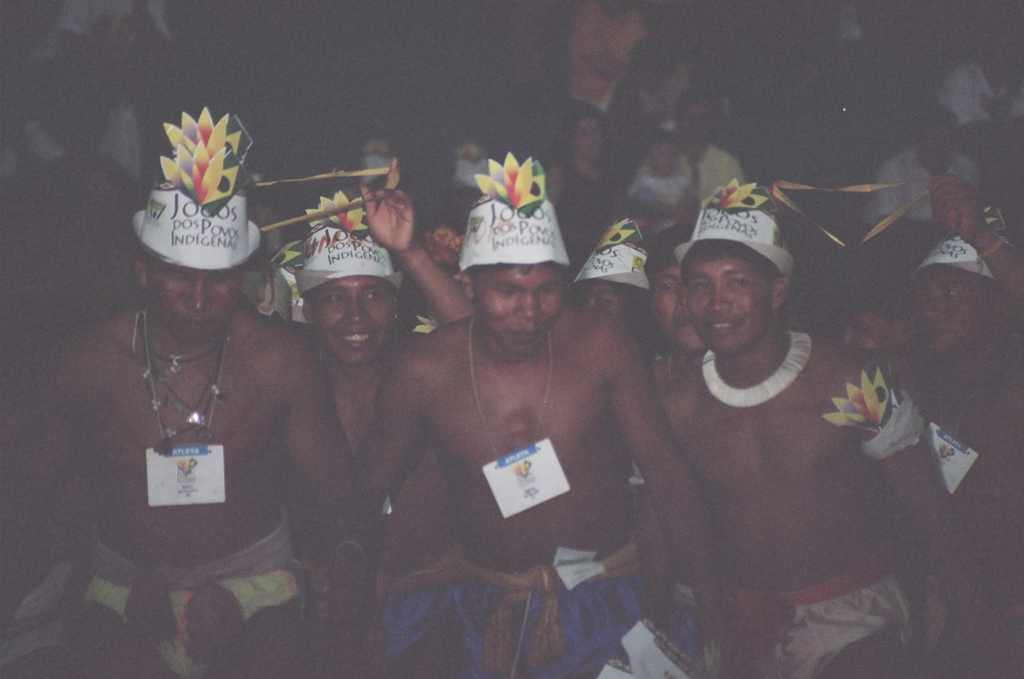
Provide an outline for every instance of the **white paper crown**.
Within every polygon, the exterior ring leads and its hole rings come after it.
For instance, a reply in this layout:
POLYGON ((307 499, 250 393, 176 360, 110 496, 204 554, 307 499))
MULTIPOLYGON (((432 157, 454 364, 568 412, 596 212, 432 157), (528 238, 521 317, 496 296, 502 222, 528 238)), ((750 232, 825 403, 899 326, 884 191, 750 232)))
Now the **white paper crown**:
POLYGON ((533 264, 552 262, 568 266, 569 260, 558 225, 553 204, 548 201, 544 171, 538 162, 528 159, 521 166, 509 152, 503 166, 493 160, 489 161, 490 175, 476 175, 478 184, 485 195, 470 212, 459 264, 462 271, 476 265, 508 264, 533 264))
POLYGON ((247 219, 246 200, 241 188, 244 176, 240 165, 252 142, 236 117, 226 115, 215 124, 207 108, 196 120, 183 113, 181 128, 165 123, 165 130, 175 151, 174 158, 161 157, 162 167, 167 181, 153 190, 146 208, 134 215, 133 226, 141 242, 159 258, 172 264, 204 270, 228 269, 240 265, 255 253, 260 243, 260 230, 247 219))
POLYGON ((718 189, 714 197, 706 201, 699 215, 691 241, 678 246, 674 251, 677 260, 681 262, 694 243, 703 240, 727 240, 742 243, 767 258, 785 275, 791 275, 793 267, 793 257, 782 245, 781 232, 771 212, 776 211, 774 202, 766 190, 754 184, 740 186, 734 179, 728 186, 718 189))
POLYGON ((591 279, 600 279, 637 286, 649 290, 649 283, 644 270, 647 254, 639 245, 641 235, 636 223, 631 220, 623 220, 611 226, 590 256, 574 282, 591 279))
POLYGON ((295 271, 295 277, 299 292, 303 294, 315 287, 333 279, 360 275, 384 278, 398 287, 403 274, 395 273, 388 251, 374 243, 371 237, 357 238, 343 228, 325 226, 313 231, 305 241, 305 261, 302 268, 295 271))
POLYGON ((248 260, 259 248, 260 234, 258 227, 247 219, 245 195, 236 193, 215 212, 198 204, 188 194, 163 184, 152 191, 146 209, 135 214, 133 220, 134 230, 145 247, 165 262, 196 269, 214 270, 234 268, 248 260))
POLYGON ((955 236, 942 241, 930 253, 919 266, 917 270, 933 264, 942 264, 955 267, 973 273, 990 278, 994 278, 990 269, 974 248, 959 237, 955 236))
MULTIPOLYGON (((303 263, 301 268, 296 268, 294 274, 300 295, 329 280, 359 275, 382 277, 398 287, 403 275, 395 273, 388 251, 377 245, 370 236, 369 227, 363 220, 365 212, 360 206, 325 218, 310 221, 312 229, 302 249, 303 263)), ((343 191, 339 191, 332 198, 321 197, 317 209, 307 209, 307 214, 347 205, 351 202, 343 191)))

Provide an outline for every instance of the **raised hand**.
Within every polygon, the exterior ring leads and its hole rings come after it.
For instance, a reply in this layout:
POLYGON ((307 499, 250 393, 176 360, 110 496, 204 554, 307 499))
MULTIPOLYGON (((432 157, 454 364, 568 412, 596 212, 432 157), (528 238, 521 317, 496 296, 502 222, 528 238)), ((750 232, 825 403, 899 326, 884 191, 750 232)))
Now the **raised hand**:
MULTIPOLYGON (((361 191, 365 206, 367 224, 376 243, 394 253, 399 254, 407 252, 413 245, 415 219, 412 199, 406 194, 399 190, 382 189, 373 191, 364 186, 361 191)), ((391 160, 391 173, 397 170, 397 157, 391 160)))

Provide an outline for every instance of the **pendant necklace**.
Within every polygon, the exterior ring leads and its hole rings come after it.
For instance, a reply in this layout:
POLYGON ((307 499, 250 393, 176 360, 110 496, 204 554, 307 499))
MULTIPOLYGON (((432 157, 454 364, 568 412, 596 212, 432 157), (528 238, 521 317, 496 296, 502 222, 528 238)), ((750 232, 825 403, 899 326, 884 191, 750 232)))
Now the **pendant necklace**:
POLYGON ((172 437, 197 429, 196 438, 204 443, 212 439, 210 428, 217 403, 226 401, 226 394, 222 393, 219 386, 224 358, 229 337, 225 336, 221 341, 191 356, 161 356, 152 348, 148 334, 147 312, 145 308, 137 314, 136 327, 141 316, 143 353, 146 367, 142 374, 155 413, 161 438, 155 449, 160 455, 169 456, 173 448, 172 437), (168 382, 169 376, 167 371, 153 369, 152 356, 171 363, 170 372, 176 374, 180 371, 182 363, 198 360, 213 353, 219 347, 220 353, 209 378, 194 405, 188 406, 168 382), (186 427, 179 431, 165 425, 160 409, 165 405, 157 396, 156 382, 161 383, 172 399, 169 406, 174 411, 183 413, 188 412, 186 427))
POLYGON ((175 355, 169 355, 165 356, 160 354, 154 349, 151 351, 153 356, 162 361, 170 363, 169 372, 176 374, 180 373, 182 363, 187 363, 199 360, 208 356, 220 347, 223 342, 215 342, 209 347, 189 356, 175 355))
POLYGON ((717 372, 714 353, 710 350, 704 355, 702 372, 705 382, 712 395, 721 402, 734 407, 752 407, 766 402, 776 396, 793 383, 808 361, 811 350, 811 339, 806 333, 790 332, 790 347, 784 360, 774 373, 761 383, 747 388, 735 388, 725 383, 717 372))
MULTIPOLYGON (((496 460, 500 457, 483 412, 475 376, 472 339, 475 316, 469 322, 468 335, 468 352, 471 383, 476 406, 491 448, 496 460)), ((538 440, 539 434, 549 398, 552 381, 553 369, 553 354, 550 330, 547 337, 548 359, 548 371, 547 382, 536 425, 534 437, 534 443, 538 440)))

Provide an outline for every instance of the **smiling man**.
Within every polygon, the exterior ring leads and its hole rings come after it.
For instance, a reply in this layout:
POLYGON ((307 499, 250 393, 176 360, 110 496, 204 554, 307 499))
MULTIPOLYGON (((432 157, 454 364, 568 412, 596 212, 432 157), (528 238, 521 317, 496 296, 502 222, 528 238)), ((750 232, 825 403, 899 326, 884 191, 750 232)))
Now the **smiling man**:
POLYGON ((622 327, 603 313, 563 307, 564 277, 568 261, 551 204, 545 198, 543 170, 530 160, 521 167, 510 154, 504 166, 492 161, 491 176, 478 178, 486 194, 471 212, 460 264, 475 312, 470 319, 442 327, 405 352, 380 386, 374 420, 360 450, 361 474, 373 504, 400 484, 421 439, 435 439, 457 514, 459 549, 426 569, 391 582, 381 621, 390 662, 433 626, 454 621, 461 631, 462 645, 455 653, 462 676, 511 676, 517 671, 536 677, 593 676, 620 646, 620 639, 644 615, 635 544, 632 540, 632 502, 628 482, 631 456, 650 480, 674 546, 692 575, 706 628, 716 630, 703 510, 687 470, 673 454, 674 443, 636 350, 622 327))
MULTIPOLYGON (((277 677, 304 676, 299 602, 287 520, 282 509, 282 468, 295 467, 338 543, 349 534, 343 524, 353 518, 352 478, 345 474, 347 451, 324 383, 303 343, 284 329, 239 307, 244 263, 259 249, 259 230, 248 219, 237 173, 249 140, 236 120, 227 116, 215 124, 206 109, 197 121, 186 115, 181 129, 167 125, 176 157, 162 159, 167 183, 153 190, 146 209, 134 217, 140 248, 136 270, 146 293, 146 307, 89 330, 54 357, 51 372, 43 377, 40 404, 45 424, 19 472, 20 493, 3 498, 17 509, 19 520, 5 526, 6 537, 30 530, 47 498, 71 473, 86 479, 98 501, 88 608, 85 613, 82 670, 87 677, 201 677, 208 671, 220 676, 277 677)), ((342 570, 353 555, 342 553, 336 566, 342 570)))
MULTIPOLYGON (((403 274, 395 272, 388 251, 377 244, 371 236, 369 226, 363 221, 364 209, 358 208, 314 223, 305 243, 304 264, 295 274, 298 289, 304 300, 304 314, 314 330, 320 349, 320 360, 330 380, 337 410, 350 445, 356 446, 361 439, 372 415, 372 406, 378 380, 385 366, 383 354, 392 337, 397 308, 397 290, 403 274)), ((347 204, 349 200, 342 191, 330 199, 322 198, 318 209, 347 204)))
MULTIPOLYGON (((304 263, 294 274, 304 301, 304 315, 314 332, 319 362, 328 379, 335 409, 350 447, 356 449, 364 437, 374 413, 374 402, 380 380, 405 339, 396 333, 397 293, 404 274, 393 270, 392 255, 399 260, 430 302, 431 313, 442 323, 468 316, 472 310, 458 283, 433 262, 414 237, 414 213, 411 199, 401 191, 383 190, 372 192, 364 188, 365 209, 357 208, 311 223, 312 229, 304 244, 304 263)), ((435 454, 423 455, 409 483, 390 501, 381 568, 384 573, 399 573, 423 566, 442 555, 451 543, 447 499, 435 454)), ((325 677, 340 673, 351 659, 353 622, 362 620, 359 602, 344 599, 324 581, 317 581, 327 592, 324 625, 329 633, 319 636, 318 672, 325 677)), ((331 198, 322 198, 316 211, 349 203, 347 196, 340 191, 331 198)), ((424 654, 414 654, 417 674, 424 676, 424 654)), ((437 644, 425 643, 428 650, 437 644)))
POLYGON ((717 544, 733 594, 737 629, 760 676, 778 678, 897 676, 908 617, 907 605, 887 563, 883 529, 891 519, 884 513, 883 479, 913 514, 918 528, 930 537, 934 567, 961 619, 975 621, 969 602, 974 592, 963 580, 961 537, 951 526, 949 502, 937 482, 922 439, 923 422, 910 400, 894 388, 887 366, 863 364, 832 345, 786 331, 781 309, 788 295, 793 258, 782 246, 771 199, 763 188, 733 183, 705 205, 691 241, 677 248, 692 323, 709 349, 702 365, 703 379, 695 382, 691 415, 673 423, 688 433, 684 443, 709 502, 717 544))

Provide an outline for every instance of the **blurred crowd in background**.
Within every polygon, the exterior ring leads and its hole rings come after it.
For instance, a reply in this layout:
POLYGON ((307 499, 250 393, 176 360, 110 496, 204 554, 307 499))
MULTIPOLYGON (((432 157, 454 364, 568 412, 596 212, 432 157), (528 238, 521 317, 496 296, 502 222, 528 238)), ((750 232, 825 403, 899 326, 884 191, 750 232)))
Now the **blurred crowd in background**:
MULTIPOLYGON (((541 159, 574 266, 579 266, 609 225, 622 216, 636 217, 648 239, 674 224, 691 227, 702 200, 733 178, 767 184, 780 179, 823 188, 875 182, 899 183, 949 171, 976 185, 986 205, 998 206, 1012 230, 1024 214, 1024 10, 1015 2, 728 0, 512 0, 303 5, 184 0, 52 0, 38 3, 4 3, 2 21, 2 282, 4 362, 65 337, 83 324, 138 302, 133 280, 130 220, 159 174, 158 155, 170 155, 161 124, 208 102, 215 114, 236 113, 258 142, 248 164, 256 177, 274 179, 381 165, 393 154, 402 160, 402 187, 417 200, 417 227, 428 233, 443 225, 460 234, 478 191, 472 176, 508 151, 541 159)), ((865 281, 894 280, 914 267, 941 236, 924 199, 880 237, 855 248, 872 224, 921 193, 928 185, 922 181, 868 194, 792 192, 805 216, 786 210, 782 230, 799 263, 794 312, 810 330, 838 334, 851 307, 901 314, 900 286, 866 286, 865 281), (826 229, 849 245, 841 248, 816 227, 826 229)), ((250 191, 250 213, 260 225, 301 213, 324 187, 304 184, 250 191)), ((286 242, 305 236, 305 224, 274 232, 265 247, 265 262, 286 242)))

